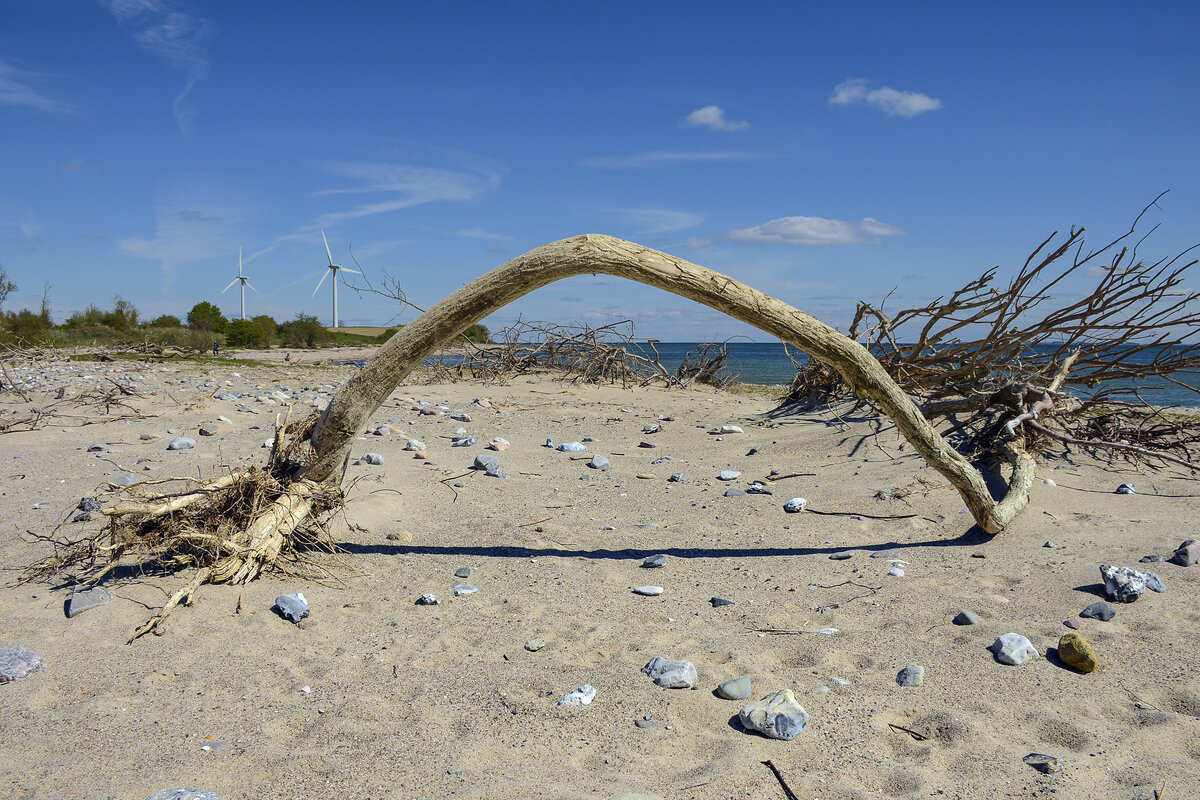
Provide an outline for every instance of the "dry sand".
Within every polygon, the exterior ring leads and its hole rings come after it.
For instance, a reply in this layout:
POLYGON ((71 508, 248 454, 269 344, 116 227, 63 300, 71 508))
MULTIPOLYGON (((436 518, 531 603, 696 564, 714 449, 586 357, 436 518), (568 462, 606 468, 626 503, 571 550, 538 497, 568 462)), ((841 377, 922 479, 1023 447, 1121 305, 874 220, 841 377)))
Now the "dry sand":
MULTIPOLYGON (((0 588, 0 647, 24 646, 43 656, 48 668, 0 687, 0 798, 142 798, 162 788, 196 785, 224 798, 603 798, 640 791, 664 798, 784 798, 784 788, 763 762, 771 759, 799 798, 944 797, 1154 798, 1200 797, 1200 568, 1154 565, 1168 589, 1120 606, 1113 621, 1079 620, 1101 663, 1097 673, 1077 674, 1051 656, 1067 621, 1100 597, 1098 564, 1137 565, 1143 554, 1167 554, 1195 532, 1197 484, 1179 470, 1116 470, 1080 456, 1043 462, 1030 506, 1002 536, 977 535, 959 497, 888 428, 825 413, 772 417, 770 398, 757 394, 599 388, 522 378, 509 385, 403 385, 371 421, 393 421, 397 434, 360 438, 353 453, 380 452, 384 466, 350 465, 346 511, 331 524, 346 561, 321 560, 342 579, 334 586, 274 572, 246 586, 207 586, 166 621, 164 635, 124 642, 190 575, 150 575, 109 582, 113 601, 68 620, 63 613, 70 588, 38 582, 0 588), (713 695, 719 682, 749 675, 755 697, 791 687, 812 719, 793 741, 775 741, 740 729, 737 703, 713 695), (656 655, 692 661, 700 675, 695 689, 663 690, 639 672, 656 655), (449 437, 460 422, 414 414, 406 396, 469 412, 476 447, 451 448, 449 437), (1008 631, 1027 635, 1044 657, 1020 666, 999 665, 986 648, 1008 631), (495 435, 513 443, 500 457, 507 481, 465 472, 495 435), (305 593, 313 614, 297 626, 270 611, 277 595, 305 593), (775 469, 787 477, 770 485, 773 495, 722 496, 775 469), (557 699, 585 682, 599 690, 587 707, 555 707, 557 699), (1059 757, 1062 771, 1044 776, 1021 761, 1031 751, 1059 757), (898 687, 897 670, 916 663, 925 669, 922 687, 898 687), (559 442, 592 438, 586 455, 544 448, 547 436, 559 442), (432 464, 403 451, 401 432, 427 442, 432 464), (870 553, 898 548, 904 577, 887 576, 892 563, 870 553), (949 622, 959 610, 974 610, 982 624, 961 628, 949 622), (739 424, 746 432, 716 437, 699 425, 739 424), (585 467, 590 452, 611 458, 608 473, 585 467), (807 497, 810 511, 786 515, 783 503, 807 497), (666 553, 664 569, 642 569, 644 557, 666 553), (642 583, 665 587, 657 598, 632 593, 642 583), (476 595, 451 596, 458 581, 481 587, 476 595), (426 591, 442 599, 438 607, 413 604, 426 591), (731 485, 715 479, 726 468, 744 473, 731 485), (1136 496, 1112 493, 1124 481, 1136 485, 1136 496), (736 604, 714 609, 714 595, 736 604), (634 727, 647 716, 662 727, 634 727)), ((211 396, 220 389, 266 392, 282 385, 303 407, 353 369, 243 366, 83 364, 48 373, 51 386, 135 376, 141 418, 78 426, 85 418, 61 418, 35 431, 0 435, 0 558, 10 585, 23 566, 49 554, 32 536, 48 534, 86 497, 117 475, 206 475, 262 460, 276 409, 247 400, 257 416, 211 396), (167 453, 168 428, 198 439, 194 450, 167 453), (197 427, 220 416, 218 437, 196 437, 197 427)), ((0 405, 19 416, 30 408, 10 391, 0 405)), ((63 531, 95 530, 90 522, 67 525, 63 531)), ((95 408, 70 412, 104 419, 95 408)))

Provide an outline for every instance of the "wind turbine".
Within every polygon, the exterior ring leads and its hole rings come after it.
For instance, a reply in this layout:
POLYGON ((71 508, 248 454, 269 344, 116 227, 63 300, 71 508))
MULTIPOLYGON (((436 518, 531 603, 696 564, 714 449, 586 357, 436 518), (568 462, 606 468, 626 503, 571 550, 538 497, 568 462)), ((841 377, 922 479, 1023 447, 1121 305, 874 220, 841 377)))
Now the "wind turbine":
POLYGON ((313 293, 314 298, 325 280, 332 272, 333 276, 333 323, 332 327, 338 327, 339 325, 337 292, 339 279, 337 273, 340 271, 362 274, 357 270, 349 269, 333 262, 331 252, 324 232, 322 229, 322 235, 329 262, 328 269, 331 271, 323 274, 313 293))
POLYGON ((222 290, 222 294, 237 283, 241 282, 241 319, 246 320, 245 305, 245 290, 247 286, 257 293, 257 289, 248 283, 248 278, 242 274, 242 248, 239 246, 239 259, 238 276, 228 285, 222 290))

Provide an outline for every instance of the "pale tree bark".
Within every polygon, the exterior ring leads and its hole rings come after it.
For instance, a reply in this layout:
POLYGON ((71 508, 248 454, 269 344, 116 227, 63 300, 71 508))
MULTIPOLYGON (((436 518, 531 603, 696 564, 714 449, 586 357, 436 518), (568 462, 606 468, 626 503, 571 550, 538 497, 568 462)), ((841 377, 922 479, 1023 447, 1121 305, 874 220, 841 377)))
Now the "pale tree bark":
POLYGON ((533 290, 567 277, 584 274, 608 274, 653 286, 702 303, 760 329, 833 366, 859 396, 868 398, 891 419, 926 462, 942 474, 958 490, 980 528, 989 533, 1001 532, 1027 504, 1033 463, 1017 439, 1003 443, 1002 449, 1014 468, 1005 497, 994 501, 979 471, 941 437, 917 407, 862 345, 797 309, 726 276, 668 254, 606 235, 583 235, 542 246, 508 262, 454 292, 394 335, 336 395, 314 427, 312 440, 315 456, 303 479, 337 486, 356 435, 399 383, 430 354, 482 318, 533 290))

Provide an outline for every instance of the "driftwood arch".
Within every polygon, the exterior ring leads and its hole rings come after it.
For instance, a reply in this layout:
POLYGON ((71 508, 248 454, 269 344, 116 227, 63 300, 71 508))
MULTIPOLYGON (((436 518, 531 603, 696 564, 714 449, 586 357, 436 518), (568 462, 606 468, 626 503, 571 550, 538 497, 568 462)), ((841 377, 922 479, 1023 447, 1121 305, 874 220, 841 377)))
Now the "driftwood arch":
POLYGON ((916 450, 958 490, 980 528, 990 534, 1002 531, 1027 504, 1034 463, 1015 440, 1004 445, 1013 470, 1006 495, 998 501, 992 497, 980 472, 940 436, 914 403, 863 346, 802 311, 727 276, 663 252, 607 235, 587 234, 548 244, 515 258, 457 290, 394 335, 338 393, 316 423, 311 440, 316 456, 303 478, 318 483, 338 482, 355 435, 388 396, 426 357, 474 323, 520 297, 557 280, 583 274, 607 274, 646 284, 689 298, 756 327, 833 366, 859 396, 867 397, 889 416, 916 450))
MULTIPOLYGON (((96 582, 130 552, 171 564, 199 567, 191 582, 172 596, 160 612, 135 631, 130 641, 155 628, 179 602, 186 602, 203 583, 246 582, 273 563, 302 523, 334 505, 355 436, 401 381, 430 354, 480 319, 531 291, 567 277, 584 274, 608 274, 656 287, 701 303, 761 329, 834 367, 859 396, 868 398, 889 417, 926 462, 945 476, 960 494, 981 530, 993 534, 1002 531, 1027 504, 1034 463, 1013 432, 999 445, 1013 467, 1004 498, 993 499, 979 470, 947 443, 865 347, 822 322, 777 299, 719 273, 642 245, 608 236, 588 234, 550 243, 513 259, 454 292, 395 334, 333 398, 325 411, 289 432, 285 424, 277 428, 269 468, 236 471, 190 493, 105 508, 102 513, 112 518, 111 542, 103 548, 110 560, 87 580, 96 582), (280 462, 289 462, 284 445, 285 433, 298 432, 288 452, 308 434, 312 452, 298 476, 280 462), (203 528, 217 516, 232 533, 216 536, 202 529, 190 534, 186 514, 203 528), (168 537, 159 526, 174 525, 168 537)), ((88 540, 32 569, 34 575, 96 558, 95 540, 88 540)))

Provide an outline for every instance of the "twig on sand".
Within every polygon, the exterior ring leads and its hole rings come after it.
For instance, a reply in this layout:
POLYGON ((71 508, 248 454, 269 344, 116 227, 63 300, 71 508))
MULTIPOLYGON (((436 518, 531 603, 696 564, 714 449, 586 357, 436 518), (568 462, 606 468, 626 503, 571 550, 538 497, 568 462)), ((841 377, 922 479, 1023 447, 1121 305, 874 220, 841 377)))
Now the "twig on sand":
POLYGON ((185 605, 190 605, 192 596, 199 587, 206 581, 212 569, 206 567, 199 570, 196 575, 190 583, 170 598, 161 611, 145 623, 137 628, 127 642, 129 644, 149 632, 155 630, 173 609, 182 601, 185 605))
POLYGON ((780 771, 770 759, 761 762, 770 769, 777 779, 781 786, 788 800, 800 800, 792 790, 784 778, 780 771))
POLYGON ((929 737, 909 728, 893 723, 888 723, 888 727, 894 730, 900 731, 908 734, 918 741, 923 741, 928 739, 929 737))

